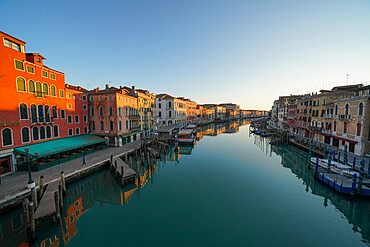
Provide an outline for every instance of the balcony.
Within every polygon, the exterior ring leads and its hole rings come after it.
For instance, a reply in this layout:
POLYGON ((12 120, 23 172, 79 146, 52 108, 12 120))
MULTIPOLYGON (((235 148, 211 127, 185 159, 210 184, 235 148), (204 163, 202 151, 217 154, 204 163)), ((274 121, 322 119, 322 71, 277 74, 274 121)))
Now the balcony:
POLYGON ((33 119, 29 120, 31 121, 31 126, 36 125, 48 124, 52 124, 54 123, 53 119, 47 118, 36 118, 38 119, 33 119))
POLYGON ((333 114, 324 114, 323 117, 328 119, 332 119, 333 118, 333 114))
POLYGON ((309 125, 309 129, 314 131, 321 132, 322 131, 322 127, 318 127, 309 125))
POLYGON ((330 135, 332 134, 332 130, 330 129, 322 129, 322 133, 330 135))
POLYGON ((351 119, 351 115, 338 115, 338 119, 344 120, 348 120, 351 119))
POLYGON ((140 125, 136 126, 132 126, 130 127, 130 131, 137 131, 141 129, 140 126, 140 125))

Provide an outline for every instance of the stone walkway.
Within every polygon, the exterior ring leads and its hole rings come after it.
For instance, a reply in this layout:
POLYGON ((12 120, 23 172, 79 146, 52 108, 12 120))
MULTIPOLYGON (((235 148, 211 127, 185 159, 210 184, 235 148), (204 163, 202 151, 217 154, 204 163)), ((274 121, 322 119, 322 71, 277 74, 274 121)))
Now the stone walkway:
MULTIPOLYGON (((28 176, 28 172, 17 171, 1 178, 0 191, 0 208, 1 210, 1 205, 5 203, 18 197, 22 197, 26 194, 30 194, 30 190, 27 188, 28 176)), ((42 175, 44 176, 44 185, 51 181, 55 179, 59 179, 62 171, 67 175, 74 172, 82 167, 82 157, 77 159, 66 162, 59 165, 55 166, 36 172, 32 172, 32 179, 36 182, 36 186, 38 186, 42 175)), ((106 149, 97 151, 93 153, 86 156, 86 163, 85 167, 88 167, 106 160, 110 159, 110 155, 116 156, 132 150, 140 146, 140 140, 138 140, 127 144, 121 147, 110 147, 106 149)))

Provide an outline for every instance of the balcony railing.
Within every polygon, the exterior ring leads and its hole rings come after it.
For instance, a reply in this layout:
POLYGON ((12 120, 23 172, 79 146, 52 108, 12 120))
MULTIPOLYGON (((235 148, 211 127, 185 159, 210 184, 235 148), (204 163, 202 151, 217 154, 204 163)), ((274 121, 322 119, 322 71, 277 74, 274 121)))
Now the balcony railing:
POLYGON ((312 130, 321 132, 322 131, 322 127, 313 126, 309 125, 309 129, 312 130))
POLYGON ((322 133, 331 135, 332 134, 332 130, 330 129, 322 129, 322 133))
POLYGON ((341 119, 345 120, 346 119, 351 119, 351 115, 338 115, 338 118, 341 119))
POLYGON ((323 117, 325 118, 329 118, 329 119, 333 118, 333 114, 324 114, 323 117))

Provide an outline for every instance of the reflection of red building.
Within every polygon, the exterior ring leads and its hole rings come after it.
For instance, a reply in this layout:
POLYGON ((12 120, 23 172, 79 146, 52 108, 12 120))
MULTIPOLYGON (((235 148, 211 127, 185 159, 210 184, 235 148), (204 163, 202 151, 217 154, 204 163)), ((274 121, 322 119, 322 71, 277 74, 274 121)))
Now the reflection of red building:
POLYGON ((84 124, 82 112, 76 109, 84 106, 79 101, 88 100, 83 89, 74 87, 66 87, 65 82, 65 76, 63 73, 48 67, 43 64, 45 58, 38 53, 26 53, 25 48, 25 42, 11 36, 0 31, 1 42, 0 43, 0 82, 2 86, 0 93, 0 130, 1 134, 0 149, 1 153, 0 158, 0 174, 14 170, 14 158, 12 154, 13 148, 54 139, 87 132, 88 123, 84 124), (73 115, 72 123, 67 125, 68 115, 73 115), (74 132, 67 133, 71 127, 74 132), (75 125, 77 117, 80 121, 75 125), (80 128, 79 132, 76 128, 80 128))

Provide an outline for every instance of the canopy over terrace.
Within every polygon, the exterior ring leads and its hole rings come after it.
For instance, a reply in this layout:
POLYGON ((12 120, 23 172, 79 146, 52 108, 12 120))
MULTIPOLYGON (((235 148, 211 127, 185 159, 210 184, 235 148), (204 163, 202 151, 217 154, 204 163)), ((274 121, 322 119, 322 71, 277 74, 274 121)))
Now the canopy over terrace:
POLYGON ((29 149, 28 156, 36 157, 35 153, 38 153, 37 158, 48 156, 71 150, 76 149, 95 144, 102 143, 106 142, 106 139, 101 137, 89 134, 85 134, 87 135, 82 135, 53 140, 30 145, 17 148, 15 148, 15 153, 26 154, 25 149, 27 148, 29 149))

